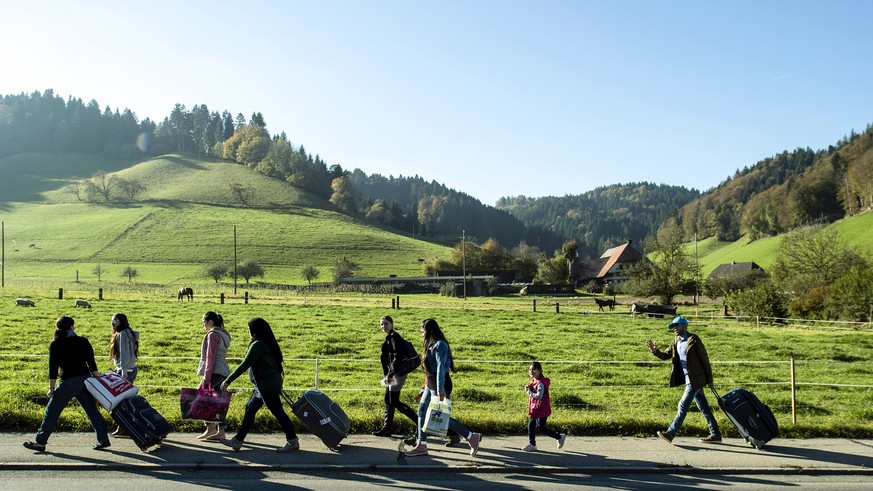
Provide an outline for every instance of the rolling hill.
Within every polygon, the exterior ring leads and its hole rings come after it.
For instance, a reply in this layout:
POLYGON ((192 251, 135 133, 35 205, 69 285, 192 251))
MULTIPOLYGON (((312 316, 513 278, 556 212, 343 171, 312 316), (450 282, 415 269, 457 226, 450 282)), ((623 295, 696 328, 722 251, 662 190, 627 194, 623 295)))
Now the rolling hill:
POLYGON ((0 160, 0 212, 6 231, 6 282, 72 281, 76 276, 83 281, 96 280, 95 267, 99 263, 106 276, 102 280, 118 281, 124 266, 135 266, 139 274, 133 281, 164 284, 213 282, 202 273, 207 265, 221 261, 233 264, 235 225, 238 261, 256 260, 266 269, 265 283, 301 284, 300 269, 311 264, 319 269, 321 281, 330 281, 334 262, 344 257, 360 266, 357 276, 418 275, 421 271, 420 259, 432 259, 450 254, 446 246, 412 238, 340 213, 328 202, 288 184, 234 163, 203 161, 176 154, 121 165, 109 159, 88 155, 22 154, 0 160), (67 188, 79 176, 87 176, 99 169, 114 169, 114 176, 143 184, 143 190, 134 202, 80 202, 67 188), (245 205, 237 201, 230 189, 232 182, 249 189, 245 205))
MULTIPOLYGON (((766 270, 772 266, 775 261, 778 248, 783 236, 764 238, 752 241, 745 237, 733 242, 725 241, 719 241, 713 236, 697 242, 697 254, 704 278, 719 265, 724 263, 753 261, 766 270)), ((863 256, 873 261, 873 236, 870 232, 873 228, 873 212, 867 212, 839 220, 826 226, 825 231, 830 231, 838 234, 841 241, 857 251, 863 256)), ((690 254, 694 255, 694 244, 690 243, 687 249, 690 254)))

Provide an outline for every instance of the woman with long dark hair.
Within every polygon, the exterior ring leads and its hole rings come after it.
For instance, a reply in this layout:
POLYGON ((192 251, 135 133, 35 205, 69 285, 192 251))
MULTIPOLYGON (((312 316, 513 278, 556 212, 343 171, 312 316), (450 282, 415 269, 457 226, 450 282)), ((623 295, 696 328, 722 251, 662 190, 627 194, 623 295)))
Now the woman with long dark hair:
MULTIPOLYGON (((201 355, 196 374, 202 376, 200 387, 210 386, 217 391, 230 373, 230 369, 226 358, 231 339, 230 334, 225 330, 222 316, 216 312, 210 311, 203 314, 202 323, 205 334, 201 344, 201 355)), ((196 438, 203 440, 224 440, 227 425, 223 416, 220 422, 216 423, 207 422, 205 432, 196 438)))
POLYGON ((251 339, 246 354, 243 360, 221 385, 221 391, 227 390, 227 386, 247 370, 256 387, 253 394, 247 405, 241 425, 234 437, 222 442, 237 451, 241 448, 245 438, 253 426, 257 411, 265 404, 285 432, 286 444, 282 447, 278 448, 276 452, 291 452, 299 449, 299 442, 290 418, 284 410, 281 401, 284 371, 282 367, 283 355, 270 325, 263 318, 253 318, 247 323, 251 339))
POLYGON ((139 343, 139 333, 132 330, 126 315, 122 313, 116 313, 112 318, 110 324, 113 330, 109 346, 109 355, 115 367, 114 371, 133 384, 137 374, 137 362, 139 343))
POLYGON ((48 440, 55 428, 61 413, 72 399, 76 398, 90 420, 97 437, 97 443, 93 448, 98 451, 110 446, 106 423, 98 409, 95 401, 85 386, 85 379, 99 374, 95 360, 93 348, 86 338, 75 334, 75 322, 70 316, 61 316, 56 320, 54 338, 49 347, 49 386, 48 393, 49 399, 40 428, 36 434, 35 441, 28 441, 23 444, 26 448, 37 451, 44 451, 48 440), (60 374, 60 383, 56 382, 60 374))
MULTIPOLYGON (((455 370, 450 346, 438 324, 434 319, 427 319, 422 322, 421 329, 423 340, 422 360, 426 375, 426 385, 422 391, 418 412, 419 421, 423 423, 432 397, 438 397, 441 402, 451 396, 452 384, 450 372, 455 370)), ((478 451, 481 438, 481 434, 471 432, 455 418, 450 418, 449 428, 467 440, 470 447, 470 455, 475 456, 478 451)), ((419 424, 418 431, 418 441, 416 446, 404 455, 408 456, 417 456, 428 455, 427 436, 419 424)))
MULTIPOLYGON (((133 384, 138 372, 137 362, 139 343, 139 333, 133 330, 130 326, 127 316, 123 313, 116 313, 112 318, 110 324, 112 328, 112 334, 109 346, 109 356, 115 366, 114 371, 133 384)), ((117 437, 122 437, 126 436, 125 431, 119 425, 111 435, 117 437)))

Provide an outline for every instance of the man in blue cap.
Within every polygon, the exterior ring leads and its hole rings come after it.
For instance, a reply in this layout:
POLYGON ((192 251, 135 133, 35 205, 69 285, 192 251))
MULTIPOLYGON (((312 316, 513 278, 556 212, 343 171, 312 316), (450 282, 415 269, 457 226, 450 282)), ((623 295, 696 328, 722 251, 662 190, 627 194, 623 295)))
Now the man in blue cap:
POLYGON ((676 335, 669 348, 664 352, 660 351, 655 343, 648 339, 645 344, 655 356, 663 360, 672 359, 672 367, 670 387, 684 385, 685 389, 678 405, 678 411, 673 421, 666 431, 658 431, 656 435, 670 443, 681 427, 693 400, 702 414, 709 429, 710 435, 699 440, 706 443, 718 443, 722 441, 718 424, 705 397, 704 388, 713 384, 711 365, 704 345, 698 336, 687 331, 688 320, 678 315, 668 326, 676 335))

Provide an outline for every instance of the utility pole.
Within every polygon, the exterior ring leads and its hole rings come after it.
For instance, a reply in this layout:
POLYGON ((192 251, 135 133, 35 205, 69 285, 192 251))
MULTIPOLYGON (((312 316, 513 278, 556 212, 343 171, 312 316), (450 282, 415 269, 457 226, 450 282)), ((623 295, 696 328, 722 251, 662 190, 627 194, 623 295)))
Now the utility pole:
POLYGON ((234 244, 234 262, 233 266, 234 288, 234 294, 237 295, 237 229, 236 225, 233 226, 234 244))
POLYGON ((466 282, 467 284, 466 269, 466 253, 465 234, 465 230, 462 229, 462 262, 463 284, 463 293, 465 301, 467 297, 467 287, 466 282))
POLYGON ((0 254, 0 287, 5 287, 5 222, 0 222, 0 242, 2 250, 2 254, 0 254))

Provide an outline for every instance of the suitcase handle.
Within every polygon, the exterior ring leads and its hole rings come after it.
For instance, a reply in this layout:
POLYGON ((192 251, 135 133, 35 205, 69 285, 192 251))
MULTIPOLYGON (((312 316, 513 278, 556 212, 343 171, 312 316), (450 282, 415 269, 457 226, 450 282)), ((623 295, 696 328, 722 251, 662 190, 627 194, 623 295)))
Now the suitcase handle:
POLYGON ((714 384, 710 384, 709 387, 715 396, 717 400, 721 400, 721 398, 714 386, 714 384))

